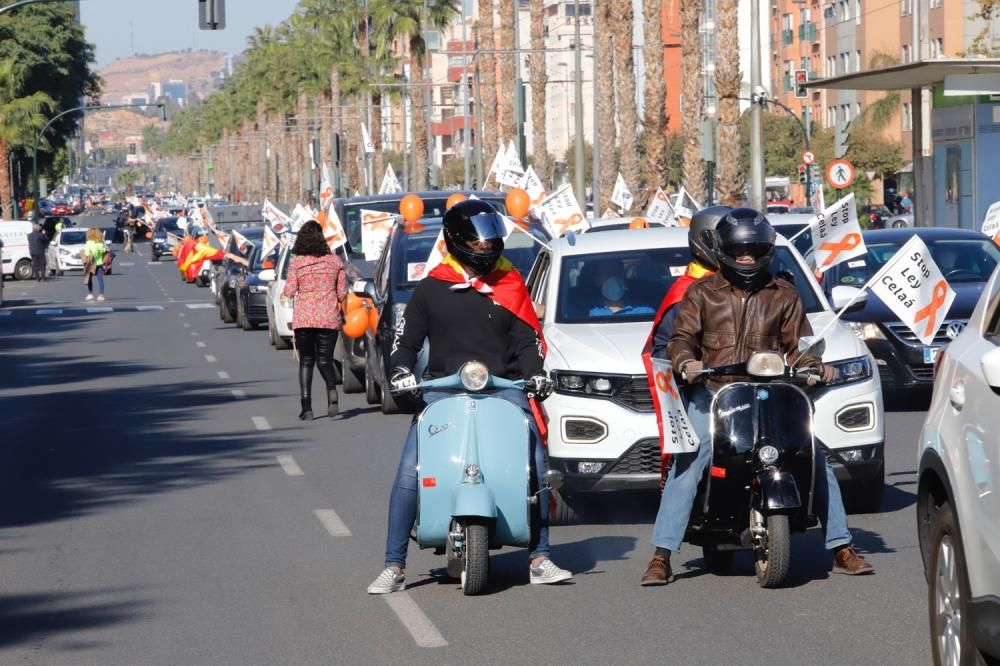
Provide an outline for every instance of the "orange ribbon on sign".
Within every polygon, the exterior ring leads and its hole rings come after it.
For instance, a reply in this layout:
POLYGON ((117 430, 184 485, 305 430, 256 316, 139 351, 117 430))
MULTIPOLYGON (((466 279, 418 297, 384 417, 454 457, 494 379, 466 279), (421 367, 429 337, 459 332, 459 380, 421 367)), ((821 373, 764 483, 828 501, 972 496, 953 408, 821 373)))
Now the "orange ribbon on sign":
POLYGON ((841 252, 853 250, 861 244, 862 240, 861 235, 857 233, 849 233, 841 241, 824 243, 820 246, 819 250, 830 252, 828 256, 823 262, 823 266, 829 266, 841 252))
POLYGON ((926 337, 933 335, 937 328, 937 311, 945 304, 948 286, 946 280, 941 280, 934 286, 931 303, 917 312, 914 321, 915 324, 926 318, 928 320, 924 335, 926 337))
POLYGON ((676 399, 679 399, 678 394, 674 388, 672 383, 665 373, 660 371, 655 374, 654 380, 657 386, 660 390, 667 393, 676 399))

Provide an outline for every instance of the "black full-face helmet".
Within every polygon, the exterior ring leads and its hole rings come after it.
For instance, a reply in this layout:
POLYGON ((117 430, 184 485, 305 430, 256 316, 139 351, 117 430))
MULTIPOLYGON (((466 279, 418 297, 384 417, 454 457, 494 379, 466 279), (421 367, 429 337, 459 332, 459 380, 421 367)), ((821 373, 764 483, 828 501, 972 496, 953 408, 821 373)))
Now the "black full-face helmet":
POLYGON ((484 275, 490 272, 500 257, 504 248, 505 226, 502 218, 490 204, 481 200, 465 200, 454 205, 448 209, 443 218, 443 235, 448 252, 469 270, 479 275, 484 275))
POLYGON ((771 279, 770 266, 774 251, 776 232, 763 214, 751 208, 737 208, 729 212, 717 225, 716 232, 720 269, 724 277, 734 286, 749 291, 755 291, 763 287, 771 279), (748 255, 754 258, 752 263, 740 263, 736 259, 748 255))
POLYGON ((732 209, 726 206, 718 205, 699 210, 691 219, 688 242, 692 257, 706 268, 713 270, 719 270, 717 254, 715 230, 718 224, 732 209))

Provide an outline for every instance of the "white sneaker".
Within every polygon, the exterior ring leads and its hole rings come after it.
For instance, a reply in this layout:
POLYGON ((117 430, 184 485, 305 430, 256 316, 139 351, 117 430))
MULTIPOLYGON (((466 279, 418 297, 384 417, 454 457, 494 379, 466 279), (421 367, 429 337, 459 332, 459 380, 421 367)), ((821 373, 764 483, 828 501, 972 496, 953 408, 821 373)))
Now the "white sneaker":
POLYGON ((94 300, 94 298, 93 294, 89 294, 85 297, 85 301, 90 301, 94 300))
POLYGON ((570 580, 573 576, 569 570, 562 569, 556 565, 549 559, 545 558, 536 566, 529 565, 529 578, 531 584, 552 584, 570 580))
POLYGON ((103 294, 101 295, 100 295, 95 299, 99 302, 101 302, 105 301, 105 298, 103 294))
POLYGON ((398 572, 392 567, 386 567, 367 589, 367 594, 386 594, 405 590, 405 577, 402 572, 398 572))

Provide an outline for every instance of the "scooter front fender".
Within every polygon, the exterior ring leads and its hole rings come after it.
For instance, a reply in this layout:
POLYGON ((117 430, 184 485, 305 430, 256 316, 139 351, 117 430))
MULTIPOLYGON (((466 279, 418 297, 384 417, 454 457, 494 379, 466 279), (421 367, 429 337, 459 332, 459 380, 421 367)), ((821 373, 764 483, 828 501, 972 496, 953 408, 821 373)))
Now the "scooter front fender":
POLYGON ((792 474, 774 469, 766 469, 756 473, 756 485, 758 492, 754 494, 754 508, 764 514, 787 513, 800 509, 802 505, 801 498, 797 484, 792 474))
POLYGON ((494 494, 485 484, 462 484, 456 488, 453 497, 451 516, 456 518, 465 517, 480 517, 492 519, 496 519, 497 515, 496 502, 494 494))

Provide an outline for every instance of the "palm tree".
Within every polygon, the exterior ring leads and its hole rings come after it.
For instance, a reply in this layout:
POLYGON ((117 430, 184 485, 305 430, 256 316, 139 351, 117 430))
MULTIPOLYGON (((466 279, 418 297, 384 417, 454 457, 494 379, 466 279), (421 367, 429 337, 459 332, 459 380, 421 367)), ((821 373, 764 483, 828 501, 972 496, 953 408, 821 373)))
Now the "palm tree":
POLYGON ((547 80, 544 32, 544 0, 530 0, 531 41, 530 70, 532 113, 532 142, 533 168, 543 183, 549 184, 551 175, 551 166, 548 152, 546 126, 546 90, 547 80))
POLYGON ((666 180, 667 162, 666 128, 667 122, 665 107, 666 90, 663 67, 662 0, 643 0, 642 8, 643 12, 644 40, 643 57, 645 69, 644 82, 644 109, 643 130, 645 191, 637 193, 637 209, 644 210, 650 198, 666 180))
POLYGON ((487 163, 492 160, 497 151, 499 134, 498 129, 496 77, 495 39, 494 30, 494 0, 479 0, 476 30, 477 42, 477 49, 486 53, 477 54, 477 65, 481 79, 481 96, 480 107, 482 115, 483 133, 479 141, 479 147, 487 163))
POLYGON ((615 87, 618 109, 620 171, 631 192, 637 192, 639 187, 640 173, 637 132, 638 128, 638 119, 636 105, 636 84, 634 66, 633 39, 632 39, 634 19, 632 2, 619 0, 612 3, 612 19, 617 27, 614 42, 615 87))
POLYGON ((699 201, 705 201, 705 166, 701 156, 699 136, 703 110, 702 48, 700 30, 701 13, 703 4, 701 0, 680 0, 682 66, 682 80, 681 103, 682 112, 681 133, 684 138, 683 163, 683 187, 699 201))
MULTIPOLYGON (((46 115, 55 107, 55 101, 42 91, 24 97, 24 81, 28 72, 25 66, 10 58, 0 62, 0 201, 3 205, 4 211, 10 218, 14 217, 14 193, 10 186, 10 169, 8 160, 11 151, 25 148, 33 144, 38 133, 47 123, 46 115)), ((48 147, 47 142, 40 146, 48 147)))
POLYGON ((717 45, 715 82, 719 103, 719 128, 717 186, 723 203, 732 206, 739 206, 744 197, 745 179, 740 162, 740 122, 739 96, 742 81, 739 66, 738 15, 738 0, 720 0, 718 8, 717 45))
MULTIPOLYGON (((888 91, 876 100, 868 104, 852 122, 850 126, 855 127, 863 126, 872 130, 877 133, 881 133, 896 116, 899 111, 901 98, 899 91, 888 91)), ((892 66, 899 64, 899 59, 893 54, 881 51, 875 51, 869 61, 869 69, 877 69, 892 66)))
POLYGON ((518 46, 514 43, 515 27, 518 11, 519 0, 499 0, 499 26, 500 48, 503 52, 499 55, 500 73, 500 84, 498 88, 498 101, 497 105, 498 121, 498 132, 501 137, 507 139, 513 138, 516 133, 514 118, 514 102, 516 81, 515 70, 515 57, 513 50, 518 46))
POLYGON ((618 0, 595 0, 594 15, 596 37, 595 51, 597 78, 596 83, 599 147, 601 161, 600 182, 600 192, 593 193, 594 209, 595 215, 599 215, 611 205, 610 200, 618 170, 615 116, 615 107, 614 30, 611 18, 611 5, 618 0))

